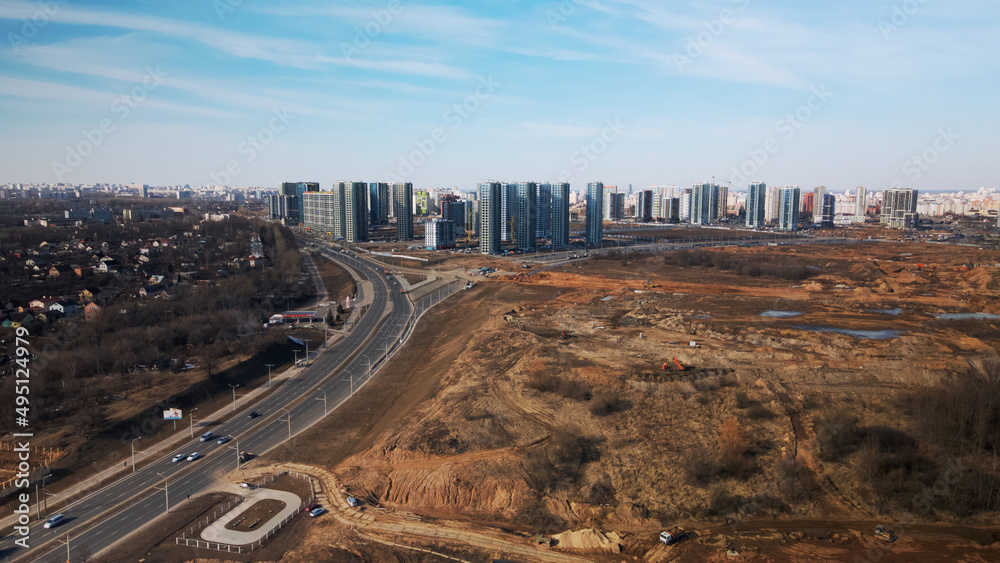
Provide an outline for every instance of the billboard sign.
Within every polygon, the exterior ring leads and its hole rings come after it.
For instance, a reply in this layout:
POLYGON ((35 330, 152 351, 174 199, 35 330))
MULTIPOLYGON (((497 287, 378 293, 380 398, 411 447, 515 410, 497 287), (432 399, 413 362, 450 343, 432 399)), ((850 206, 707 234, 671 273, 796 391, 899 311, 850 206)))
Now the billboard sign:
POLYGON ((182 413, 181 409, 170 408, 172 409, 164 409, 163 414, 164 416, 164 420, 180 420, 182 417, 182 413))

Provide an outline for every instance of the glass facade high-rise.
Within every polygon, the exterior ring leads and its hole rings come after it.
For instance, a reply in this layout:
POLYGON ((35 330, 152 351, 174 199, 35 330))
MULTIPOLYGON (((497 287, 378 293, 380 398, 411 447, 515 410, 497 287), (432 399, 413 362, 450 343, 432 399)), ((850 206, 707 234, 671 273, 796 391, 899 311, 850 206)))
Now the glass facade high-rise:
POLYGON ((516 184, 516 191, 515 198, 516 210, 513 216, 514 230, 514 237, 518 250, 533 250, 535 246, 535 240, 537 225, 537 184, 533 182, 521 182, 516 184))
POLYGON ((394 214, 396 219, 397 235, 397 240, 403 241, 412 240, 414 236, 413 225, 413 187, 412 183, 395 183, 392 187, 393 192, 394 210, 394 214))
POLYGON ((812 206, 813 220, 813 224, 821 224, 823 221, 823 210, 824 198, 826 194, 826 186, 819 186, 813 189, 813 202, 812 206))
POLYGON ((491 255, 500 254, 501 248, 502 214, 502 208, 504 187, 498 182, 483 182, 478 185, 479 219, 479 247, 482 254, 491 255))
POLYGON ((569 231, 570 215, 569 211, 570 189, 570 183, 557 183, 551 185, 552 205, 552 217, 551 240, 553 248, 569 248, 569 231))
POLYGON ((718 185, 707 183, 696 184, 692 187, 691 208, 691 213, 690 222, 693 224, 700 224, 704 225, 717 222, 719 217, 720 199, 720 189, 718 185))
POLYGON ((766 199, 767 191, 766 184, 762 182, 755 182, 748 185, 748 193, 746 203, 746 226, 754 228, 762 228, 765 224, 766 199))
POLYGON ((864 217, 867 211, 867 190, 863 187, 856 187, 855 216, 864 217))
POLYGON ((366 242, 368 238, 369 213, 367 208, 368 192, 368 186, 366 182, 344 182, 343 192, 344 202, 343 208, 344 218, 344 237, 347 242, 366 242))
POLYGON ((778 228, 787 231, 793 231, 797 229, 799 220, 800 189, 797 187, 783 187, 778 190, 778 228))
POLYGON ((536 239, 552 238, 553 189, 553 185, 549 183, 538 184, 536 210, 537 216, 536 239))
MULTIPOLYGON (((637 192, 635 217, 639 222, 648 223, 653 221, 653 203, 654 192, 651 190, 644 190, 637 192)), ((656 205, 657 209, 659 210, 660 205, 656 205)))
POLYGON ((585 230, 586 243, 589 245, 600 245, 603 238, 603 218, 604 186, 602 182, 595 182, 587 184, 586 201, 585 230))
POLYGON ((387 224, 391 213, 392 202, 391 197, 390 187, 388 183, 369 183, 368 207, 369 209, 369 223, 374 226, 387 224))

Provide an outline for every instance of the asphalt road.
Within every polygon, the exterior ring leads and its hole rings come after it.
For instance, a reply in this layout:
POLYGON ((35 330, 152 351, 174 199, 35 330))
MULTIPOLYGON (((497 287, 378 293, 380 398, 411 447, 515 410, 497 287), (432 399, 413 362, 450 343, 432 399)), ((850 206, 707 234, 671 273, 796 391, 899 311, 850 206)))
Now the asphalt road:
POLYGON ((336 345, 316 356, 301 373, 277 386, 274 391, 226 422, 218 424, 203 420, 195 437, 162 457, 139 465, 135 472, 58 511, 66 515, 66 523, 51 529, 44 529, 40 523, 31 526, 30 549, 18 548, 12 541, 19 536, 6 536, 0 543, 0 561, 66 561, 66 544, 49 542, 70 537, 70 551, 74 560, 98 553, 165 511, 164 475, 168 484, 170 505, 177 506, 188 497, 205 491, 215 481, 237 467, 236 442, 241 450, 260 454, 280 446, 279 458, 293 460, 296 452, 281 444, 324 416, 324 408, 332 410, 350 396, 352 387, 360 386, 379 362, 399 345, 401 335, 412 327, 420 313, 445 294, 429 294, 413 305, 399 290, 399 283, 375 266, 352 255, 325 251, 361 272, 374 283, 373 301, 352 332, 336 345), (219 446, 215 439, 201 443, 196 435, 209 429, 217 436, 234 436, 231 442, 219 446), (196 450, 204 457, 195 461, 171 462, 174 453, 190 454, 196 450), (333 377, 318 385, 351 356, 352 360, 333 377), (247 415, 251 410, 260 413, 260 417, 250 420, 247 415), (391 310, 385 320, 380 319, 391 303, 391 310))

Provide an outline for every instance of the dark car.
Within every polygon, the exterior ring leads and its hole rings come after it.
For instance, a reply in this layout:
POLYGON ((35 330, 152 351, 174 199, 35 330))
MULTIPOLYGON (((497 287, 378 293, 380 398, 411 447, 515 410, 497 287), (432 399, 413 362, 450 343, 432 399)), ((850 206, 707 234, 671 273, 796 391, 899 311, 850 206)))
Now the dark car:
POLYGON ((252 411, 254 412, 249 413, 248 418, 251 419, 258 418, 256 417, 261 416, 256 411, 252 411))

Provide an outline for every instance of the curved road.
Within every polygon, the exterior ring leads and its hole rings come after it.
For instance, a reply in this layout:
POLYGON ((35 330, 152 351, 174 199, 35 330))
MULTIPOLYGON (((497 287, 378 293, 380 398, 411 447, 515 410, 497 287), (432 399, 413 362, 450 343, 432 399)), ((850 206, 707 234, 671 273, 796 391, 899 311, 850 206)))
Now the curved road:
MULTIPOLYGON (((433 294, 425 296, 414 305, 398 290, 399 284, 373 265, 350 254, 324 250, 326 254, 354 268, 372 281, 374 292, 371 304, 351 333, 336 345, 316 356, 301 373, 277 387, 273 392, 224 423, 204 428, 219 436, 229 435, 238 438, 239 450, 262 453, 273 449, 325 416, 324 409, 331 410, 349 397, 386 355, 394 350, 422 312, 432 305, 433 294), (250 420, 245 414, 252 410, 262 415, 250 420)), ((181 503, 190 495, 199 494, 236 467, 236 440, 220 446, 215 440, 201 442, 197 438, 182 443, 161 458, 148 461, 132 473, 59 510, 66 515, 66 523, 52 529, 44 529, 39 523, 32 526, 28 551, 12 543, 18 536, 6 536, 0 543, 0 561, 66 561, 65 537, 69 534, 71 555, 75 558, 100 552, 165 511, 164 479, 159 473, 167 477, 171 506, 181 503), (174 452, 189 453, 199 451, 204 457, 193 462, 171 462, 174 452)), ((294 459, 295 451, 281 451, 281 459, 294 459)))

